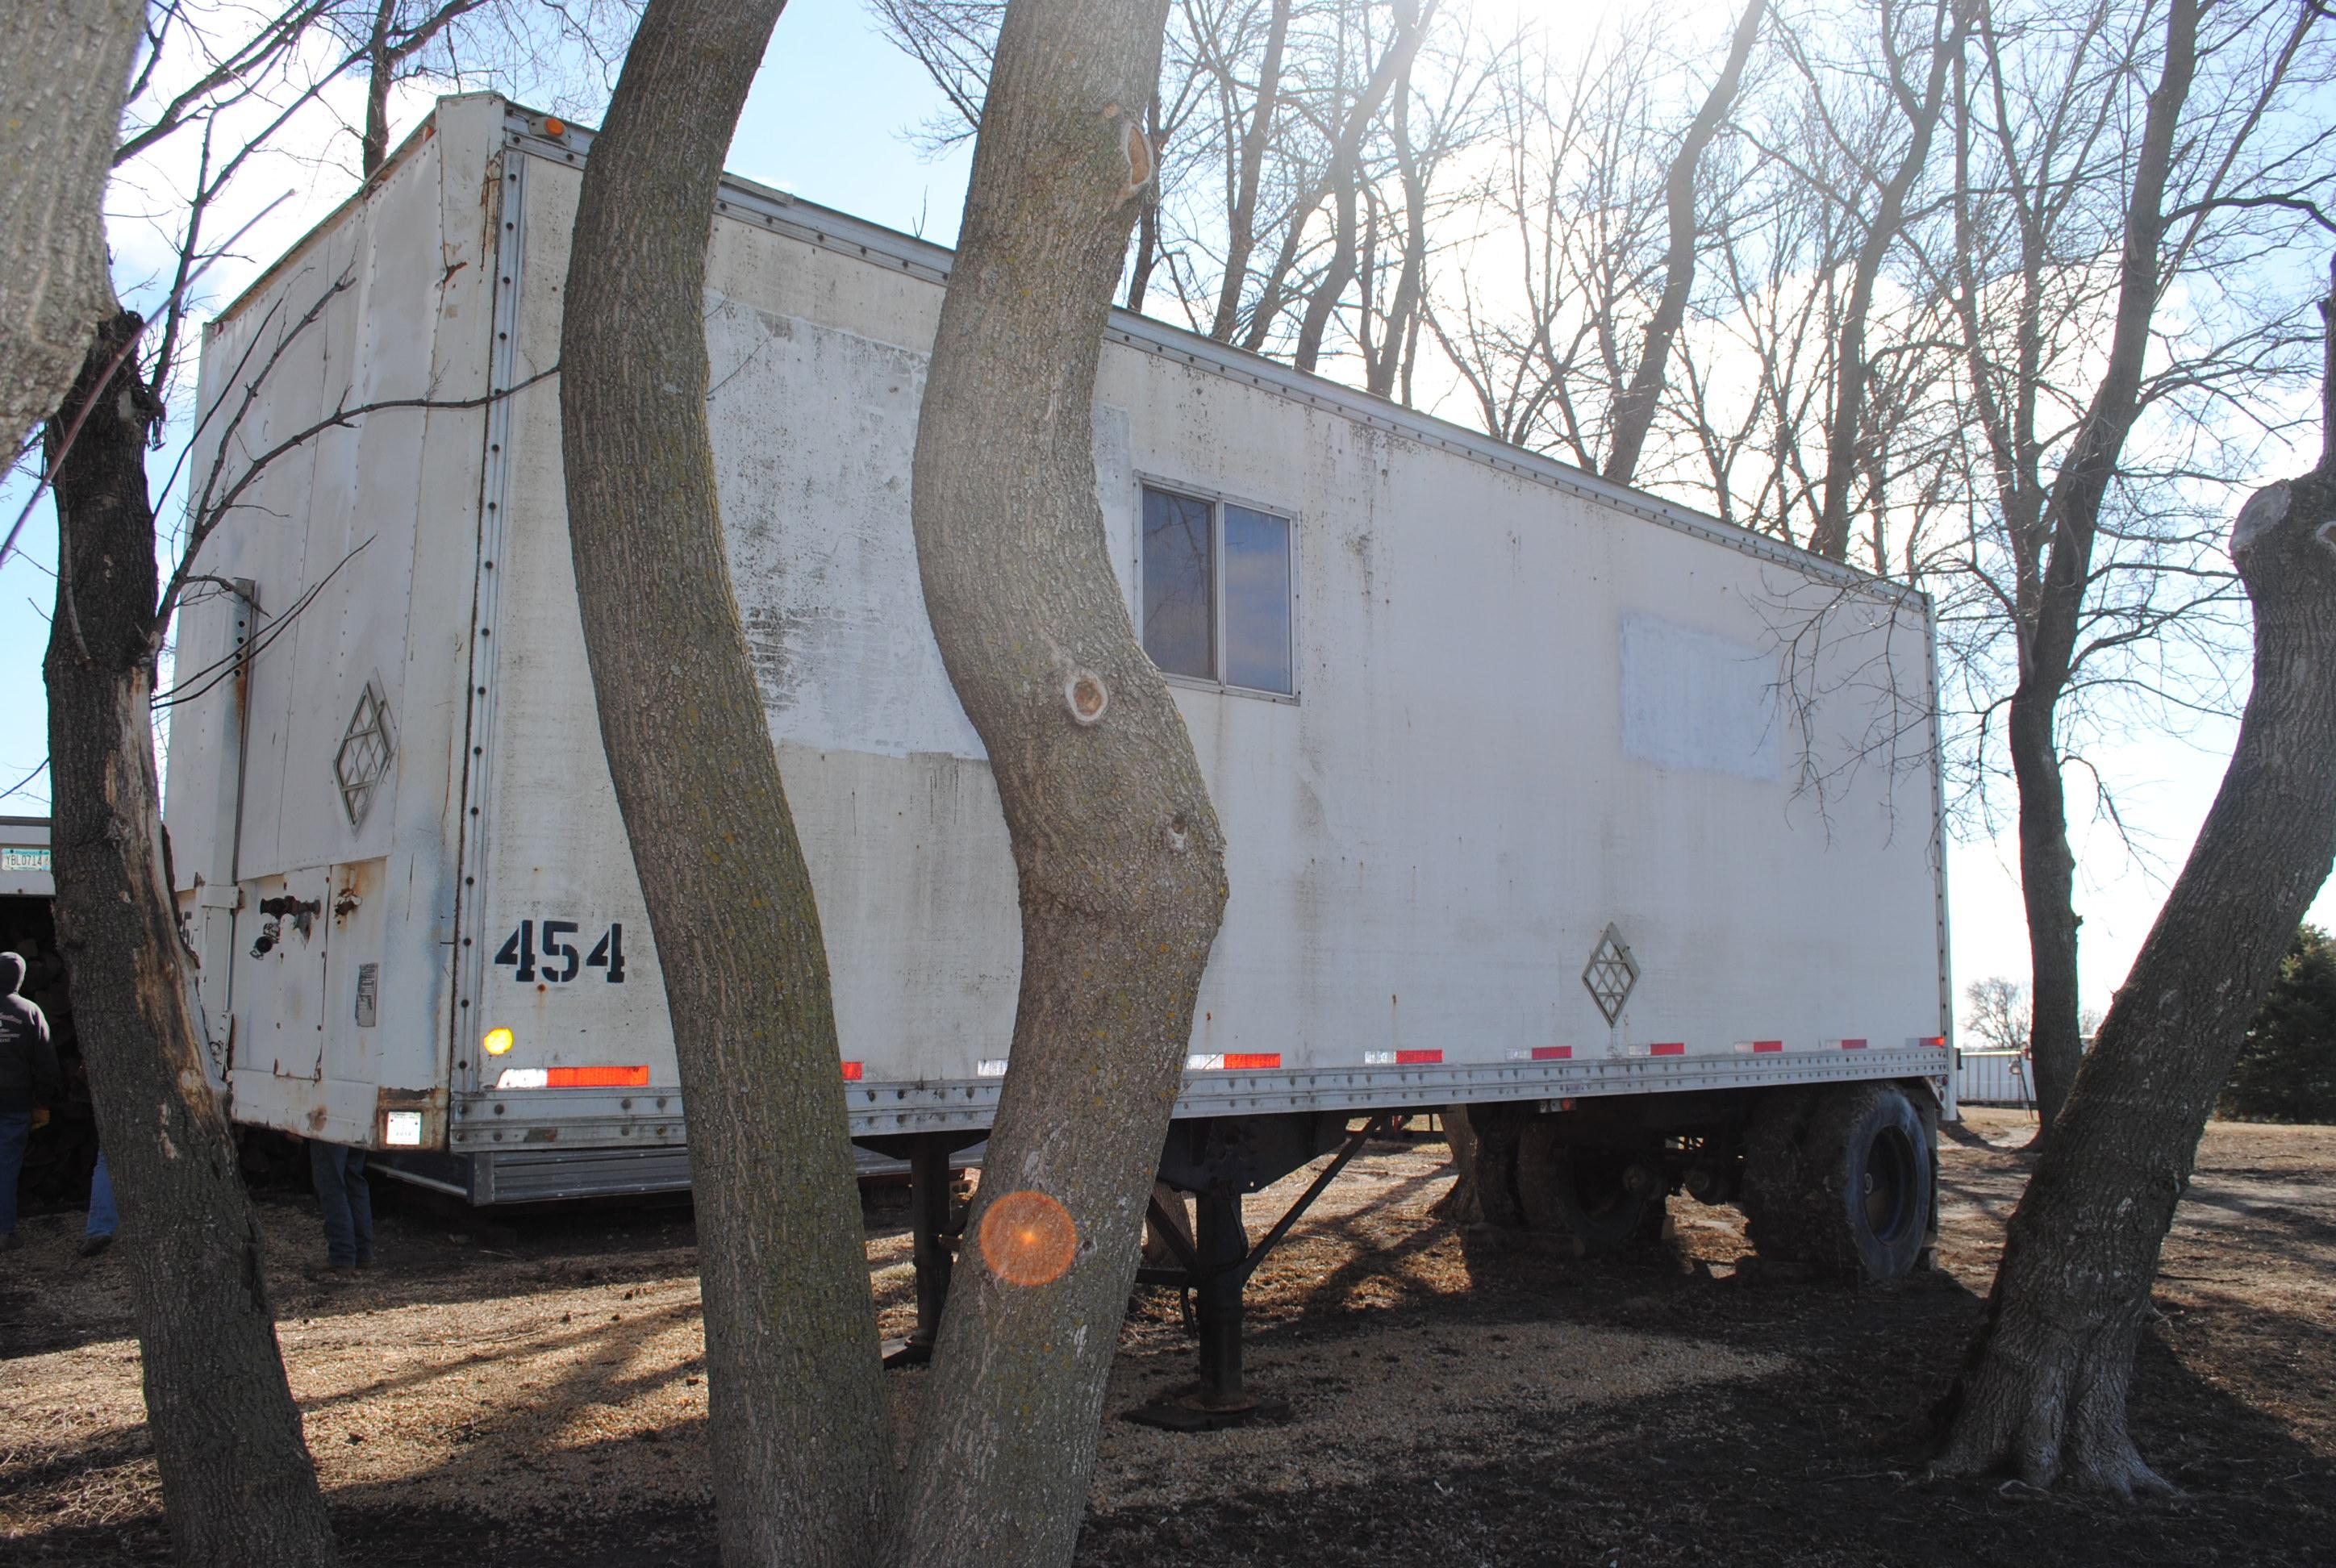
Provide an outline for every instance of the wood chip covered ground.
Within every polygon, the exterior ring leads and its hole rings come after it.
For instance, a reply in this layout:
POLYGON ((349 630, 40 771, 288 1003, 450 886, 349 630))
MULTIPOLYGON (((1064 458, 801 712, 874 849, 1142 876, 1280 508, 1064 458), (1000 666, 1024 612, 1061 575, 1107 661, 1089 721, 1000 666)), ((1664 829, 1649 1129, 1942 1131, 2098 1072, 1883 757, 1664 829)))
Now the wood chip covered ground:
MULTIPOLYGON (((1087 1565, 1382 1563, 1397 1553, 1457 1564, 2330 1563, 2336 1547, 2336 1129, 2214 1125, 2167 1248, 2134 1389, 2136 1436, 2181 1495, 2128 1505, 2001 1485, 1938 1485, 1922 1475, 1928 1418, 1979 1316, 2007 1216, 2029 1166, 2019 1117, 1981 1110, 1949 1133, 1942 1272, 1866 1290, 1760 1277, 1734 1212, 1673 1199, 1677 1241, 1629 1259, 1581 1261, 1439 1222, 1430 1212, 1452 1179, 1441 1142, 1375 1143, 1261 1271, 1251 1296, 1252 1384, 1292 1403, 1287 1424, 1190 1437, 1107 1420, 1079 1557, 1087 1565)), ((264 1198, 283 1351, 350 1564, 712 1564, 702 1340, 687 1212, 575 1210, 490 1227, 393 1195, 384 1203, 380 1265, 346 1281, 315 1278, 322 1243, 307 1198, 288 1190, 264 1198)), ((80 1215, 50 1213, 23 1222, 24 1249, 0 1259, 0 1559, 32 1563, 167 1562, 119 1256, 77 1259, 80 1215)), ((1107 1409, 1122 1412, 1190 1378, 1192 1352, 1173 1293, 1142 1290, 1126 1321, 1107 1409)), ((904 1333, 913 1316, 904 1207, 873 1202, 867 1241, 885 1332, 904 1333)), ((1304 1172, 1251 1202, 1256 1232, 1304 1185, 1304 1172)), ((901 1413, 911 1419, 926 1374, 893 1375, 901 1413)))

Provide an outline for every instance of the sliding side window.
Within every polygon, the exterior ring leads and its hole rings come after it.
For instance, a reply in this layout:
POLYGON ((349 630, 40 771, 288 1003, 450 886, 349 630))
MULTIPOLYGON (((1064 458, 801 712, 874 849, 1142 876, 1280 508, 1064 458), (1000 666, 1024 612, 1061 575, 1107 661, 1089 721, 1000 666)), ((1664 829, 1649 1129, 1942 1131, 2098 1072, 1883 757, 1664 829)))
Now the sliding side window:
POLYGON ((1232 687, 1288 696, 1294 695, 1291 520, 1251 508, 1146 486, 1143 492, 1142 607, 1144 645, 1162 672, 1232 687))

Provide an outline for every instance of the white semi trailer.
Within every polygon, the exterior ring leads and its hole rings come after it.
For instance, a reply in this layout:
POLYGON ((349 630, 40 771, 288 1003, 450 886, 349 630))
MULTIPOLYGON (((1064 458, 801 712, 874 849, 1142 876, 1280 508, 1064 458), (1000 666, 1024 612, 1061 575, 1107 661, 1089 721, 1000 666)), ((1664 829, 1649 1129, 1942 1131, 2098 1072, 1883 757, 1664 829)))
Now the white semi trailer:
MULTIPOLYGON (((1869 1272, 1911 1267, 1929 1222, 1932 1121, 1946 1095, 1950 1012, 1929 606, 1920 595, 1515 448, 1138 316, 1110 322, 1094 406, 1096 491, 1130 616, 1173 687, 1227 834, 1231 900, 1202 989, 1163 1174, 1183 1187, 1239 1193, 1336 1145, 1358 1117, 1472 1106, 1488 1213, 1613 1242, 1645 1229, 1668 1191, 1746 1198, 1777 1244, 1854 1246, 1869 1272)), ((210 325, 194 473, 229 483, 277 448, 204 551, 180 634, 166 814, 215 1057, 239 1121, 392 1152, 404 1170, 485 1203, 679 1182, 686 1120, 654 941, 597 732, 564 518, 558 405, 562 287, 588 132, 486 95, 448 98, 387 166, 210 325)), ((947 250, 735 179, 720 190, 706 292, 713 428, 735 592, 822 908, 854 1139, 925 1156, 979 1138, 1005 1080, 1019 955, 1013 863, 984 751, 955 700, 923 614, 910 518, 910 464, 926 360, 951 260, 947 250)))

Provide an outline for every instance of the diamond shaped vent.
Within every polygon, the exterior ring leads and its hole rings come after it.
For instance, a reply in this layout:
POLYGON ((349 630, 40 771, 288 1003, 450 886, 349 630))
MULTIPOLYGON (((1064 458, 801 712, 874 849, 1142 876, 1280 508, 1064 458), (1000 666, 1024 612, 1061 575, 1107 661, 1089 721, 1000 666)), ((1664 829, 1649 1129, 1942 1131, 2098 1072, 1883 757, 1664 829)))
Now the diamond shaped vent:
POLYGON ((1639 977, 1639 967, 1615 925, 1610 923, 1583 971, 1582 979, 1611 1027, 1617 1019, 1639 977))
POLYGON ((386 774, 393 750, 389 712, 378 687, 369 680, 359 698, 336 757, 335 766, 347 819, 354 829, 362 824, 377 785, 386 774))

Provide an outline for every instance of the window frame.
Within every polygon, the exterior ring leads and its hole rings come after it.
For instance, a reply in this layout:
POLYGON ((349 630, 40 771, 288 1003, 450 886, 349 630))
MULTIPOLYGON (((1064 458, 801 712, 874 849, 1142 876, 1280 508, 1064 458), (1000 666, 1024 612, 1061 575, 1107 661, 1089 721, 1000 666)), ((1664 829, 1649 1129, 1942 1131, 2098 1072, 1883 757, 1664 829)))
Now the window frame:
POLYGON ((1131 599, 1139 647, 1144 644, 1144 492, 1151 489, 1207 504, 1210 510, 1212 650, 1218 677, 1202 677, 1154 668, 1171 686, 1291 705, 1300 702, 1299 649, 1302 645, 1301 514, 1295 507, 1140 470, 1134 475, 1131 599), (1291 692, 1240 685, 1222 678, 1228 657, 1224 555, 1225 506, 1236 506, 1282 521, 1289 532, 1289 626, 1291 692))

